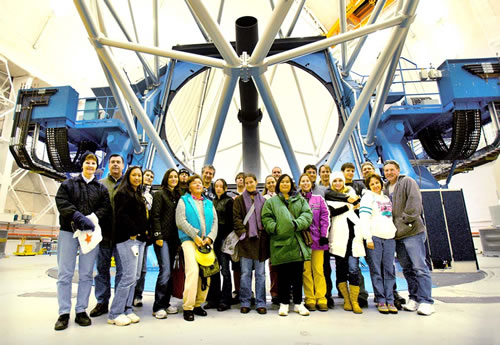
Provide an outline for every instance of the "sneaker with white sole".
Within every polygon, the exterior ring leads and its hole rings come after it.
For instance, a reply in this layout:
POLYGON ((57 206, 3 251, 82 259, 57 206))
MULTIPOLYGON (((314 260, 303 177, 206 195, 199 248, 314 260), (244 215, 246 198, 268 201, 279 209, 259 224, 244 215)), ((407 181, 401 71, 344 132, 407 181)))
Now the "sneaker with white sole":
POLYGON ((294 312, 296 312, 303 316, 309 316, 310 314, 309 310, 305 307, 304 303, 302 303, 298 305, 296 303, 294 306, 294 312))
POLYGON ((433 304, 427 303, 420 303, 420 304, 418 308, 417 313, 420 315, 428 316, 434 313, 435 311, 433 304))
POLYGON ((169 306, 166 311, 168 315, 169 314, 177 314, 178 312, 178 308, 174 306, 169 306))
POLYGON ((288 316, 289 309, 289 305, 288 304, 284 304, 280 303, 279 314, 281 316, 288 316))
POLYGON ((132 312, 132 313, 126 315, 130 320, 133 323, 138 323, 140 321, 140 317, 136 315, 136 314, 132 312))
POLYGON ((417 310, 419 307, 419 303, 411 299, 409 299, 407 303, 403 305, 403 308, 404 310, 412 312, 417 311, 417 310))
POLYGON ((157 319, 166 319, 167 317, 167 312, 164 308, 152 313, 152 315, 157 319))
POLYGON ((107 322, 109 324, 113 324, 119 326, 125 326, 130 324, 131 322, 131 320, 124 314, 120 314, 119 316, 114 319, 108 319, 107 322))

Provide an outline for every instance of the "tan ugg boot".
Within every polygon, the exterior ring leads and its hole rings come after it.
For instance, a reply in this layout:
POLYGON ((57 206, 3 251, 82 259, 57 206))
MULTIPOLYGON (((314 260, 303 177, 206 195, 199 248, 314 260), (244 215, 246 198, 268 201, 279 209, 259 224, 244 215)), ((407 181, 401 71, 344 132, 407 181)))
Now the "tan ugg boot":
MULTIPOLYGON (((353 309, 352 305, 351 304, 349 289, 347 285, 347 282, 342 282, 338 284, 338 288, 340 291, 344 299, 344 310, 348 311, 352 311, 353 309)), ((359 293, 359 289, 358 287, 358 291, 359 293)))
POLYGON ((353 312, 357 314, 362 314, 363 312, 361 308, 358 303, 358 297, 360 289, 360 287, 358 286, 350 285, 349 290, 350 288, 350 298, 353 312))

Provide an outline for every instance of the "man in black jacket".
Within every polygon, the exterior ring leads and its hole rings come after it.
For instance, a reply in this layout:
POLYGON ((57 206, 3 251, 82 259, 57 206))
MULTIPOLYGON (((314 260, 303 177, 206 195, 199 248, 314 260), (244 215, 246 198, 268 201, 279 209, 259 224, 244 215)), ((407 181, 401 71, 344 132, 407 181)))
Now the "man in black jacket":
MULTIPOLYGON (((103 226, 103 239, 99 246, 99 252, 97 258, 97 275, 95 278, 95 295, 97 300, 97 304, 94 309, 90 312, 90 317, 96 317, 108 313, 108 306, 111 295, 111 283, 110 278, 111 258, 115 256, 115 262, 117 267, 121 265, 118 255, 116 255, 116 250, 115 246, 112 242, 114 225, 114 217, 111 218, 107 226, 103 226)), ((114 205, 113 200, 116 186, 120 183, 123 174, 124 166, 124 161, 122 156, 118 154, 112 154, 109 159, 108 163, 109 173, 107 177, 98 181, 103 184, 107 189, 112 208, 114 211, 114 205)), ((115 275, 115 287, 120 279, 120 275, 115 275)))

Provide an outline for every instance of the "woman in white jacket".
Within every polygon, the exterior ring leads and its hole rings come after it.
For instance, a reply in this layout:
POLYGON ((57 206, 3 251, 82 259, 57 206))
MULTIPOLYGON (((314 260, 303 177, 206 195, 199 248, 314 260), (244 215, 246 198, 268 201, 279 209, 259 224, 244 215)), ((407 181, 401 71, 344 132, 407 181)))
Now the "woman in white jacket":
POLYGON ((360 227, 367 242, 367 250, 369 268, 378 311, 384 314, 392 313, 397 314, 397 309, 394 304, 394 300, 393 289, 395 281, 394 264, 394 257, 396 245, 394 238, 396 230, 392 220, 392 205, 390 200, 382 191, 383 182, 380 176, 376 174, 371 174, 365 180, 365 185, 370 189, 364 193, 361 200, 360 209, 360 227))
MULTIPOLYGON (((329 252, 335 256, 336 277, 338 288, 344 299, 344 310, 348 311, 352 311, 357 314, 361 314, 362 310, 358 304, 359 286, 359 257, 365 256, 362 233, 358 233, 358 229, 355 225, 359 223, 359 219, 353 210, 359 206, 354 206, 346 202, 334 201, 327 201, 332 221, 329 236, 329 252)), ((334 172, 332 175, 332 190, 355 197, 356 193, 351 187, 345 186, 345 180, 344 175, 340 172, 334 172)))

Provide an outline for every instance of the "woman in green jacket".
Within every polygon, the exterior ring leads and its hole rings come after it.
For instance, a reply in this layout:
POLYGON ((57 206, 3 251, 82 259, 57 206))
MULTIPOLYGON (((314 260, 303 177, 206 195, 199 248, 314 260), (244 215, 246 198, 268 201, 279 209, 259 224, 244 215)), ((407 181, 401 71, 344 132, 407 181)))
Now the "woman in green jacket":
POLYGON ((263 228, 270 234, 271 261, 278 271, 278 295, 280 303, 279 316, 287 316, 289 309, 290 292, 292 288, 293 294, 294 311, 304 316, 310 315, 302 301, 302 280, 304 261, 311 260, 311 248, 304 243, 300 231, 308 229, 312 221, 312 213, 306 200, 298 193, 290 176, 282 174, 277 182, 276 195, 265 202, 261 213, 263 228))

